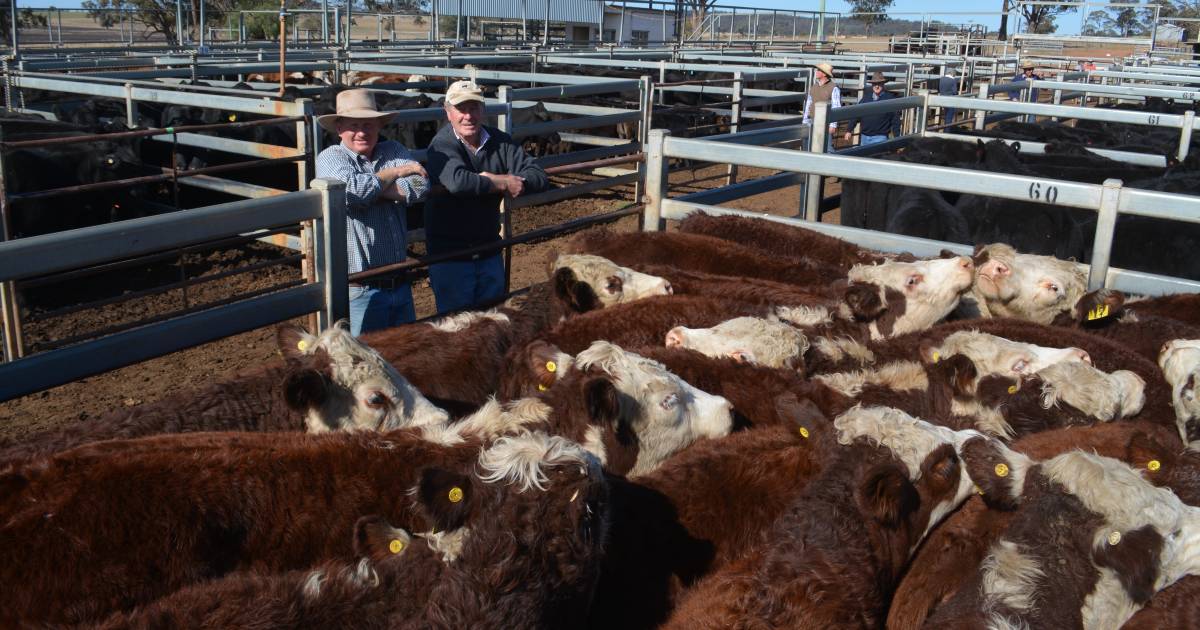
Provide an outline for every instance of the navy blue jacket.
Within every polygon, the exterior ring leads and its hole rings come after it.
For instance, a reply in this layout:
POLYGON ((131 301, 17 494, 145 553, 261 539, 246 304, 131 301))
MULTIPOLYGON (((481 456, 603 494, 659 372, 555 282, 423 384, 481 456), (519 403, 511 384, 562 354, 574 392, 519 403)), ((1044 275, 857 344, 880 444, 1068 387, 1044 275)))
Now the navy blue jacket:
MULTIPOLYGON (((860 124, 860 134, 873 136, 888 135, 889 131, 895 136, 900 136, 900 120, 899 111, 863 117, 857 120, 860 124)), ((885 90, 876 96, 873 89, 869 89, 858 103, 863 104, 888 100, 896 98, 895 95, 885 90)))
POLYGON ((953 77, 943 76, 939 79, 938 86, 938 93, 941 95, 957 95, 959 83, 957 79, 953 77))

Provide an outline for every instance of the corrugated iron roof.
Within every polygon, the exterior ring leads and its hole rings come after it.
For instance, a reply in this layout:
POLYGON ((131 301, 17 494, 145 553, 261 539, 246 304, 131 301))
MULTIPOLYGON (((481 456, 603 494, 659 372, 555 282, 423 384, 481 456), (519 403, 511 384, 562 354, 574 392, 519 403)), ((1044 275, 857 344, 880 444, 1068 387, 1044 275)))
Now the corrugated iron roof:
MULTIPOLYGON (((551 22, 598 23, 602 21, 602 2, 598 0, 524 0, 461 0, 461 9, 464 16, 518 19, 544 20, 548 6, 551 22)), ((440 14, 446 16, 458 15, 460 0, 437 0, 437 9, 440 14)))

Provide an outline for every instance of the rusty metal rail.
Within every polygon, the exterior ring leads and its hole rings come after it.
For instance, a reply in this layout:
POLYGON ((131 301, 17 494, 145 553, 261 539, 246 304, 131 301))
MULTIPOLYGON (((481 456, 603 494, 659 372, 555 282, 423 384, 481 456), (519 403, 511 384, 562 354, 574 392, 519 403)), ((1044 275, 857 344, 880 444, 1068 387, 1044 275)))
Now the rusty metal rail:
POLYGON ((549 175, 562 174, 590 170, 590 169, 629 163, 637 163, 644 162, 645 158, 643 153, 640 152, 630 155, 576 163, 543 169, 549 175))

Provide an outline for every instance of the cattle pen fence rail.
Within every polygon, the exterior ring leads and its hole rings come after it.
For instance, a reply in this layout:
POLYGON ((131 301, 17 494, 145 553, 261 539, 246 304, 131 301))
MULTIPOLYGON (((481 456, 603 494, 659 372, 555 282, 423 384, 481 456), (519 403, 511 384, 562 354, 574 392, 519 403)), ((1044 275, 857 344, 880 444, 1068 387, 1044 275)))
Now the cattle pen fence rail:
POLYGON ((315 277, 309 282, 74 345, 48 351, 0 364, 0 402, 218 339, 315 312, 322 330, 348 315, 347 261, 344 184, 335 180, 313 179, 311 189, 267 198, 245 200, 168 214, 32 237, 0 243, 0 282, 14 281, 200 243, 262 229, 313 221, 312 231, 315 277))
POLYGON ((669 197, 666 167, 671 158, 711 161, 718 154, 721 162, 768 169, 880 182, 903 182, 912 186, 1091 210, 1099 214, 1088 278, 1089 290, 1105 287, 1132 293, 1152 295, 1183 292, 1200 292, 1200 282, 1113 268, 1108 263, 1118 214, 1128 214, 1200 224, 1200 198, 1126 188, 1117 180, 1111 179, 1100 185, 869 159, 672 137, 663 130, 651 130, 646 147, 646 199, 643 228, 650 231, 663 229, 665 219, 679 220, 694 211, 755 217, 811 229, 874 249, 928 256, 936 255, 944 249, 969 256, 973 250, 968 246, 722 207, 669 197))

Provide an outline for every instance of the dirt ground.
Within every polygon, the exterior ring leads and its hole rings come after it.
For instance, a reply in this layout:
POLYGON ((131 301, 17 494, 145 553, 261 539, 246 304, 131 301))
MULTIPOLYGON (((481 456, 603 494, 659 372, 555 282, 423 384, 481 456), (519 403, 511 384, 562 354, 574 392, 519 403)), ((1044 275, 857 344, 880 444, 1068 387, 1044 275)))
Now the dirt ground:
MULTIPOLYGON (((0 437, 14 437, 64 423, 84 421, 114 408, 144 404, 200 383, 223 379, 278 357, 273 325, 0 404, 0 437)), ((210 283, 175 290, 168 294, 142 298, 112 306, 33 321, 26 325, 26 342, 35 350, 46 348, 51 340, 60 340, 117 324, 301 280, 298 264, 286 263, 222 277, 210 283)), ((177 281, 181 272, 179 259, 149 267, 122 270, 28 293, 23 317, 51 314, 76 302, 127 293, 149 286, 177 281)), ((632 185, 548 205, 518 210, 513 217, 515 234, 625 207, 632 201, 632 185)), ((255 243, 241 248, 191 253, 182 258, 186 277, 220 275, 240 266, 265 264, 293 253, 270 245, 255 243)), ((549 254, 564 243, 563 238, 514 247, 511 286, 515 291, 546 279, 545 262, 549 254)), ((760 212, 795 216, 799 208, 799 189, 795 186, 731 202, 729 206, 760 212)), ((672 196, 723 185, 724 165, 672 173, 672 196)), ((418 318, 433 316, 436 310, 427 279, 413 282, 418 318)), ((638 217, 632 215, 612 224, 612 230, 631 231, 638 229, 638 217)), ((741 168, 739 181, 775 174, 770 170, 741 168)), ((827 182, 826 195, 838 191, 837 182, 827 182)), ((559 176, 555 182, 561 185, 579 180, 559 176)), ((835 214, 826 216, 826 220, 837 220, 835 214)))

